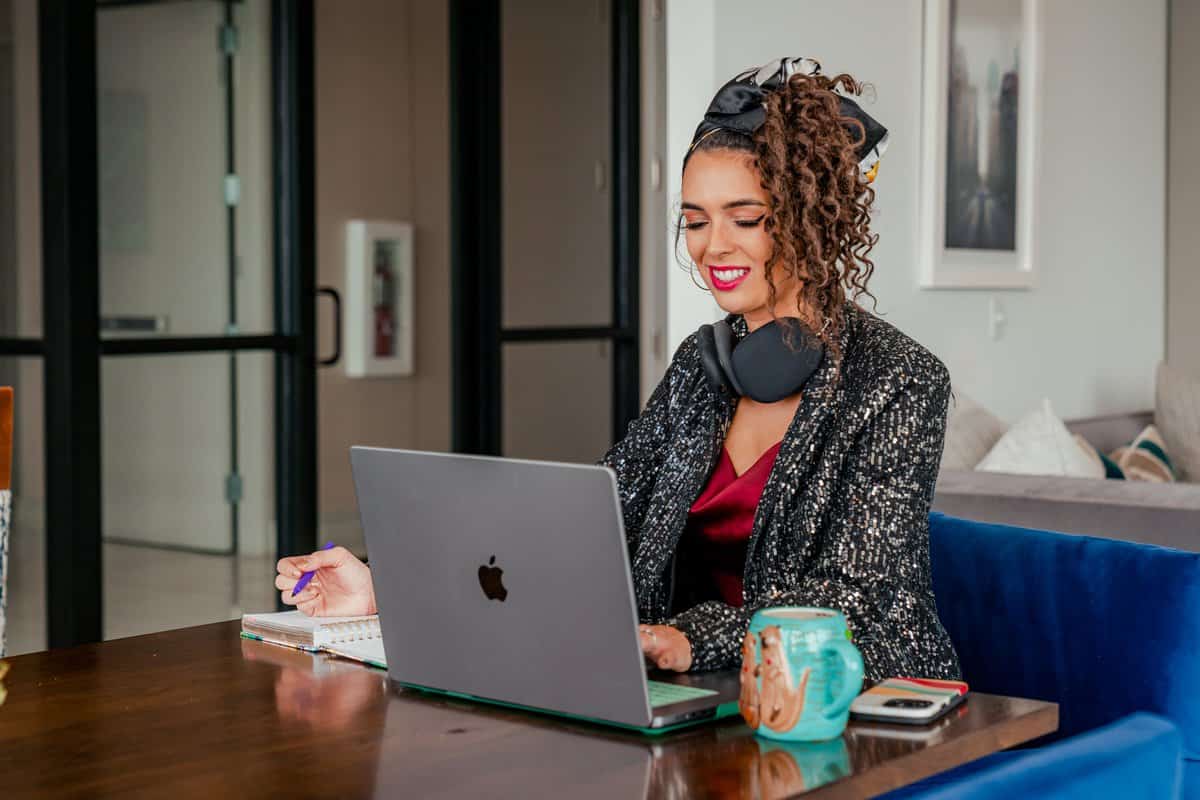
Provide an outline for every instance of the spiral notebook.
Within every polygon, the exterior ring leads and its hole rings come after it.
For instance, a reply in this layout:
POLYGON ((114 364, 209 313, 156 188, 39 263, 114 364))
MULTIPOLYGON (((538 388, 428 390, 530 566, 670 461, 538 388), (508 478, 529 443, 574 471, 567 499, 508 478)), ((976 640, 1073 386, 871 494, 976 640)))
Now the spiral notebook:
POLYGON ((242 636, 309 651, 322 651, 382 668, 387 668, 378 616, 334 617, 314 618, 297 611, 275 613, 247 614, 242 616, 242 636))

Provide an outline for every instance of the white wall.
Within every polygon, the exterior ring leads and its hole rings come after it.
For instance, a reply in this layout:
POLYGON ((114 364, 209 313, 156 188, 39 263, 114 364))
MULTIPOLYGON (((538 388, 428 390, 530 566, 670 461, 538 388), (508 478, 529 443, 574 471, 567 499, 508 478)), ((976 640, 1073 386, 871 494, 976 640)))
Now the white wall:
POLYGON ((663 167, 666 178, 668 212, 667 253, 663 266, 667 275, 667 363, 678 344, 703 323, 720 318, 720 310, 709 294, 698 289, 687 270, 680 265, 688 259, 681 240, 676 254, 675 227, 678 221, 681 185, 681 165, 696 127, 716 90, 723 81, 717 77, 726 71, 715 68, 713 51, 717 44, 715 24, 716 14, 715 0, 674 0, 667 3, 666 26, 666 81, 667 85, 666 160, 663 167))
MULTIPOLYGON (((640 387, 642 404, 646 402, 665 370, 670 353, 667 349, 667 314, 668 284, 661 243, 662 232, 668 227, 666 149, 667 133, 667 30, 664 0, 641 0, 641 55, 640 64, 642 72, 640 116, 641 153, 640 158, 640 285, 640 387)), ((614 430, 614 439, 624 432, 614 430)))
POLYGON ((1170 8, 1169 147, 1168 207, 1166 359, 1173 367, 1200 375, 1200 316, 1194 312, 1200 305, 1200 227, 1195 223, 1200 216, 1200 164, 1193 152, 1200 130, 1200 105, 1196 104, 1197 86, 1200 81, 1200 53, 1192 46, 1200 32, 1200 0, 1172 0, 1170 8))
MULTIPOLYGON (((892 132, 891 145, 881 167, 873 225, 881 240, 873 252, 877 270, 871 286, 887 319, 934 351, 948 364, 956 387, 1011 421, 1031 408, 1041 396, 1050 396, 1058 413, 1067 418, 1153 406, 1153 371, 1164 350, 1164 253, 1166 0, 1133 4, 1117 0, 1043 0, 1044 61, 1041 172, 1037 180, 1036 256, 1037 288, 1026 292, 918 290, 917 225, 922 54, 922 1, 845 0, 835 4, 795 0, 677 0, 668 7, 668 172, 673 182, 669 203, 678 204, 679 166, 693 130, 716 87, 739 70, 784 55, 817 57, 828 72, 848 72, 876 87, 877 100, 867 108, 892 132), (991 298, 998 298, 1010 323, 998 342, 988 338, 987 310, 991 298)), ((670 347, 719 312, 672 261, 668 266, 670 347)))

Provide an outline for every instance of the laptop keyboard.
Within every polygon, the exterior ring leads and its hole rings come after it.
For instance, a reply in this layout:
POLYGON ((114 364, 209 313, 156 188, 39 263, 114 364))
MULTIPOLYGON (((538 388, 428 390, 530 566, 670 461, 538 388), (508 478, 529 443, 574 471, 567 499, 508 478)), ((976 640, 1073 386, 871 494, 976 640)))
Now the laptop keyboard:
POLYGON ((648 680, 649 699, 651 707, 658 707, 708 696, 717 695, 716 691, 692 687, 671 683, 648 680))

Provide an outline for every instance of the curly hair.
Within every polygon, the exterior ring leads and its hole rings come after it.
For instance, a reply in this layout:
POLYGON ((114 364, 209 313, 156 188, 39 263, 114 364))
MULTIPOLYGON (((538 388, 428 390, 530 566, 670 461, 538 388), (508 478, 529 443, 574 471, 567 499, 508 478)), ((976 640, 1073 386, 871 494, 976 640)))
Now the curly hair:
POLYGON ((763 187, 770 196, 770 211, 764 224, 773 241, 773 252, 764 269, 768 287, 768 308, 775 314, 776 295, 775 274, 796 278, 801 285, 795 314, 836 353, 845 318, 844 305, 848 295, 855 300, 864 295, 876 300, 866 287, 875 267, 869 255, 879 237, 868 229, 875 193, 860 171, 858 149, 866 136, 861 122, 841 115, 837 90, 860 96, 864 87, 847 74, 834 76, 794 74, 779 90, 766 94, 766 119, 752 137, 722 129, 698 142, 685 159, 700 150, 733 150, 751 153, 763 187))

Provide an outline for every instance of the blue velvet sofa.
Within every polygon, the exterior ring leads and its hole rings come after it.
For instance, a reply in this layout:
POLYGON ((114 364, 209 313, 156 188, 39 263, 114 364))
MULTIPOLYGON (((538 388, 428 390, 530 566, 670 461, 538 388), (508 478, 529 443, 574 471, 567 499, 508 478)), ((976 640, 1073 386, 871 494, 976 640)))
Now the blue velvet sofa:
MULTIPOLYGON (((1059 704, 1060 726, 1056 733, 1032 743, 1042 749, 1004 752, 945 773, 888 797, 934 797, 956 785, 961 792, 986 773, 990 782, 1003 775, 1017 787, 1023 767, 1045 769, 1059 754, 1079 762, 1080 748, 1113 744, 1099 729, 1137 712, 1149 712, 1170 721, 1181 752, 1181 796, 1200 799, 1200 594, 1200 554, 1149 545, 975 522, 935 513, 930 518, 933 585, 939 613, 958 651, 965 679, 975 691, 1055 701, 1059 704), (1053 748, 1046 745, 1077 736, 1053 748)), ((1169 750, 1169 736, 1142 718, 1134 718, 1141 732, 1169 750)), ((1121 739, 1130 729, 1115 726, 1106 732, 1121 739)), ((1111 795, 1080 790, 1092 798, 1111 795)), ((1130 765, 1136 764, 1136 748, 1129 753, 1130 765)), ((1064 770, 1076 769, 1063 760, 1064 770)))
POLYGON ((1169 720, 1151 714, 1137 713, 1111 724, 1044 747, 1010 753, 988 758, 885 796, 889 800, 896 798, 928 800, 1103 800, 1109 798, 1124 800, 1167 800, 1180 797, 1182 772, 1180 732, 1169 720))

